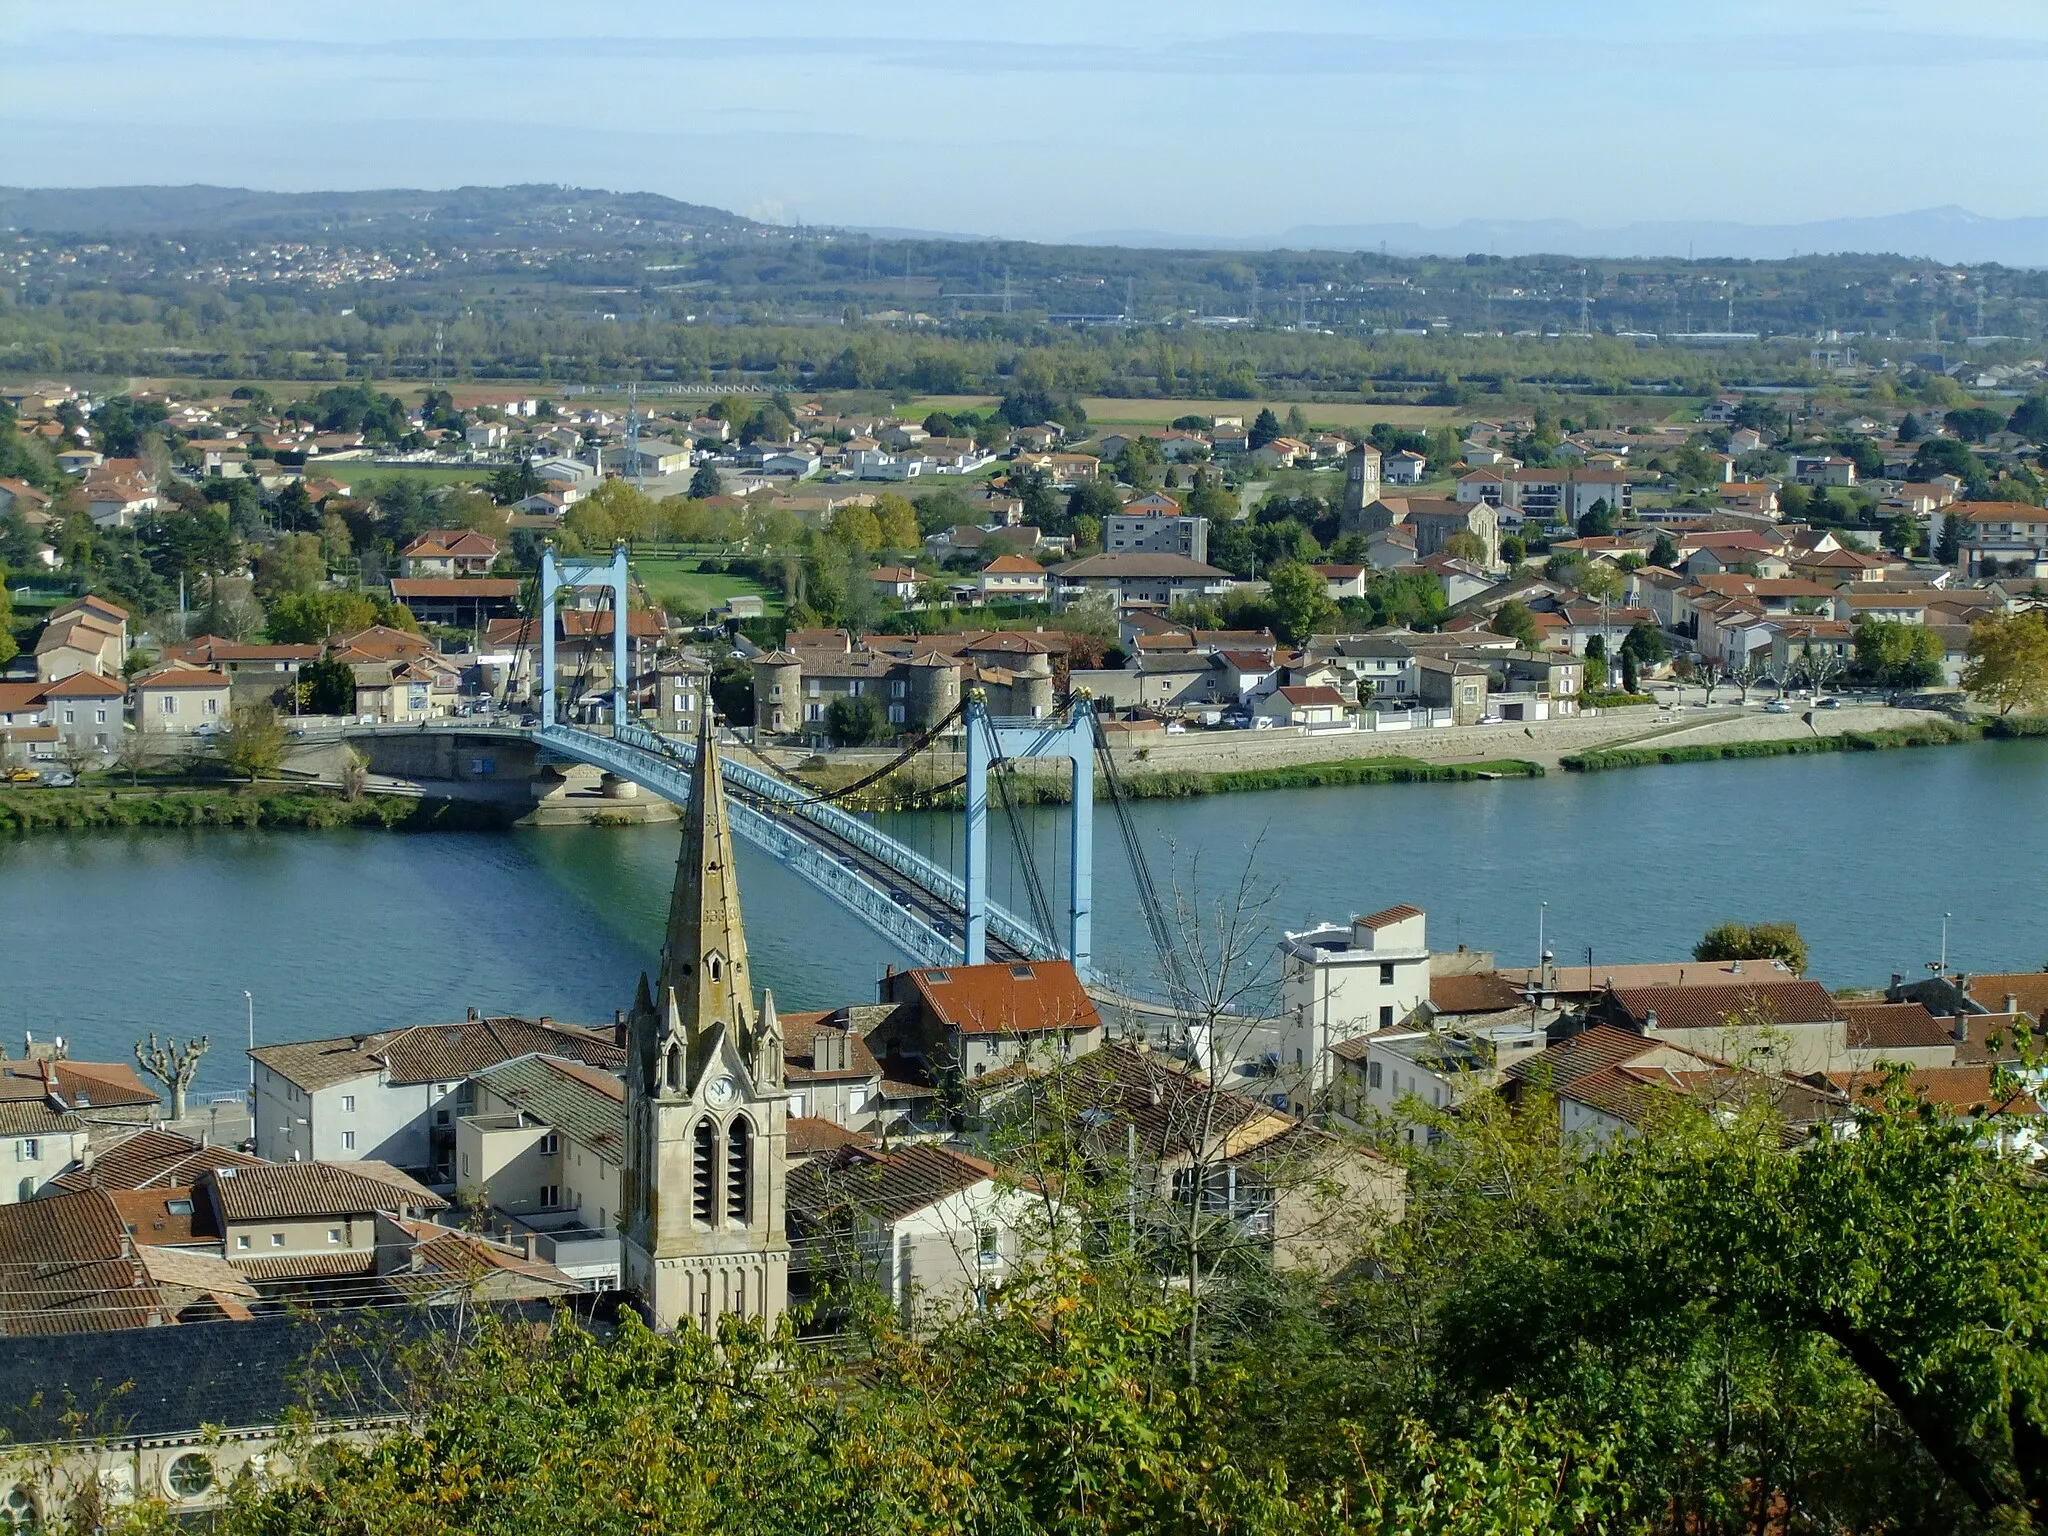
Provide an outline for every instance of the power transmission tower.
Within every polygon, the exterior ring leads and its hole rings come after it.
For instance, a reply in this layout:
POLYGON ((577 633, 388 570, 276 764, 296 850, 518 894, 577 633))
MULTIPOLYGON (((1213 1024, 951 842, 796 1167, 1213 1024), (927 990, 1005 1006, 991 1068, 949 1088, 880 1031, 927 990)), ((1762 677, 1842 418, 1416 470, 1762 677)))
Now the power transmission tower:
POLYGON ((1010 315, 1012 307, 1011 278, 1009 269, 1006 265, 1003 275, 1002 303, 1004 316, 1010 315))
POLYGON ((444 325, 438 321, 436 326, 432 375, 432 391, 437 392, 441 389, 444 340, 444 325))
POLYGON ((627 408, 626 451, 628 469, 637 488, 641 483, 641 473, 639 451, 639 419, 637 413, 637 381, 629 381, 627 388, 627 408))

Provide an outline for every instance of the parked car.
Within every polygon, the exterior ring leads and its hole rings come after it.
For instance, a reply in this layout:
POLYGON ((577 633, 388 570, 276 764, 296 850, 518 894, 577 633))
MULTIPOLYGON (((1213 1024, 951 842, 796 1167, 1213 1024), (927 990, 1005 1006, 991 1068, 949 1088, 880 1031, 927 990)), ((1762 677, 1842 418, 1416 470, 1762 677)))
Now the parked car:
POLYGON ((1188 731, 1186 724, 1180 721, 1171 721, 1165 725, 1165 735, 1186 735, 1188 731))
POLYGON ((18 767, 9 771, 6 776, 8 782, 20 784, 31 784, 39 782, 41 776, 37 770, 25 767, 18 767))
POLYGON ((41 782, 44 786, 52 788, 68 788, 76 785, 76 777, 73 773, 62 770, 51 770, 41 774, 41 782))
POLYGON ((1817 707, 1824 709, 1837 709, 1842 707, 1840 698, 1828 697, 1818 701, 1817 707))

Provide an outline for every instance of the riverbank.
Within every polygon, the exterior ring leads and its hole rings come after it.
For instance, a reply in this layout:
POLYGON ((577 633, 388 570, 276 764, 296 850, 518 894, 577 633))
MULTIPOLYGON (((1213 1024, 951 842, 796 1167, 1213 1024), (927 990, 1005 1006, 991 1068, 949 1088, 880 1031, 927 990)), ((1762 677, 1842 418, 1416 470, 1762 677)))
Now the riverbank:
MULTIPOLYGON (((1134 801, 1179 799, 1233 793, 1373 784, 1448 782, 1543 777, 1546 770, 1539 763, 1513 758, 1458 764, 1429 763, 1413 757, 1380 756, 1219 771, 1153 770, 1124 766, 1120 779, 1126 798, 1134 801)), ((897 776, 843 800, 847 808, 866 811, 957 810, 964 807, 964 789, 959 783, 925 776, 904 780, 897 776)), ((1039 764, 1010 777, 1006 797, 1017 805, 1064 805, 1071 801, 1071 787, 1062 761, 1055 771, 1039 764)), ((849 768, 801 771, 796 777, 822 791, 833 792, 863 776, 849 768)), ((1107 795, 1098 775, 1097 799, 1107 795)))
POLYGON ((1905 726, 1804 735, 1618 747, 1568 755, 1559 762, 1569 772, 1595 772, 1643 766, 1842 752, 1863 752, 1965 744, 1987 740, 2011 740, 2048 736, 2048 718, 1996 718, 1981 722, 1929 719, 1905 726))
POLYGON ((511 826, 513 818, 503 807, 477 802, 426 799, 372 794, 350 801, 337 794, 302 787, 269 788, 214 786, 50 789, 39 788, 0 789, 0 835, 56 831, 133 828, 286 828, 320 830, 347 828, 412 832, 498 830, 511 826))

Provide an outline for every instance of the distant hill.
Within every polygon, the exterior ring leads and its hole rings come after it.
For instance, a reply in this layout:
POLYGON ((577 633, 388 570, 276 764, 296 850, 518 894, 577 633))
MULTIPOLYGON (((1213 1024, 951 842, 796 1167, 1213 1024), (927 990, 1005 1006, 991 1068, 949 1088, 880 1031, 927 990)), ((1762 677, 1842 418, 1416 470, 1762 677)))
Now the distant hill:
POLYGON ((2048 268, 2048 218, 1987 218, 1953 205, 1881 217, 1829 220, 1795 224, 1748 224, 1729 221, 1641 221, 1615 227, 1590 227, 1572 220, 1468 220, 1443 228, 1411 223, 1294 226, 1270 237, 1226 239, 1143 230, 1103 230, 1075 236, 1079 243, 1136 248, 1202 249, 1385 250, 1388 255, 1454 257, 1477 253, 1506 257, 1555 255, 1602 259, 1683 258, 1774 261, 1817 254, 1885 254, 1960 264, 1996 263, 2021 268, 2048 268))
POLYGON ((713 231, 731 232, 758 227, 737 214, 656 195, 531 184, 505 187, 465 187, 442 191, 397 189, 344 192, 281 193, 202 185, 48 189, 0 188, 0 227, 55 236, 241 236, 297 240, 344 235, 367 240, 395 230, 412 236, 584 243, 593 234, 629 244, 713 231))

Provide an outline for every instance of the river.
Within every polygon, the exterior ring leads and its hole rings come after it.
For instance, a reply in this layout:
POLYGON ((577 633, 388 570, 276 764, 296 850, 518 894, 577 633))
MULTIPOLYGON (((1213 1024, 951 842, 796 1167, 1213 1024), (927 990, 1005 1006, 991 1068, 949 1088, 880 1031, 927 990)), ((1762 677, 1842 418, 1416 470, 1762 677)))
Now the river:
MULTIPOLYGON (((1306 789, 1140 804, 1133 813, 1157 881, 1170 898, 1175 876, 1206 911, 1249 870, 1268 933, 1408 900, 1428 909, 1432 946, 1494 949, 1504 964, 1532 959, 1539 926, 1561 963, 1679 959, 1707 926, 1723 918, 1795 920, 1810 943, 1813 975, 1827 984, 1879 983, 1937 958, 1946 911, 1950 964, 1968 970, 2028 969, 2048 962, 2047 741, 1698 764, 1532 780, 1306 789)), ((373 832, 208 831, 47 834, 0 843, 0 1040, 18 1054, 23 1031, 67 1035, 77 1056, 122 1059, 148 1031, 213 1038, 197 1090, 230 1092, 242 1082, 247 988, 260 1042, 460 1018, 466 1008, 607 1021, 657 954, 677 844, 674 827, 415 836, 373 832)), ((789 1009, 870 1000, 884 966, 903 959, 821 895, 742 845, 741 882, 756 976, 789 1009)), ((1143 985, 1152 956, 1115 825, 1105 809, 1097 815, 1096 950, 1110 976, 1143 985)), ((1062 811, 1031 813, 1035 858, 1054 904, 1063 906, 1062 811)), ((957 855, 957 817, 895 817, 894 830, 938 858, 957 855)), ((1028 903, 996 815, 993 897, 1024 912, 1028 903)))

